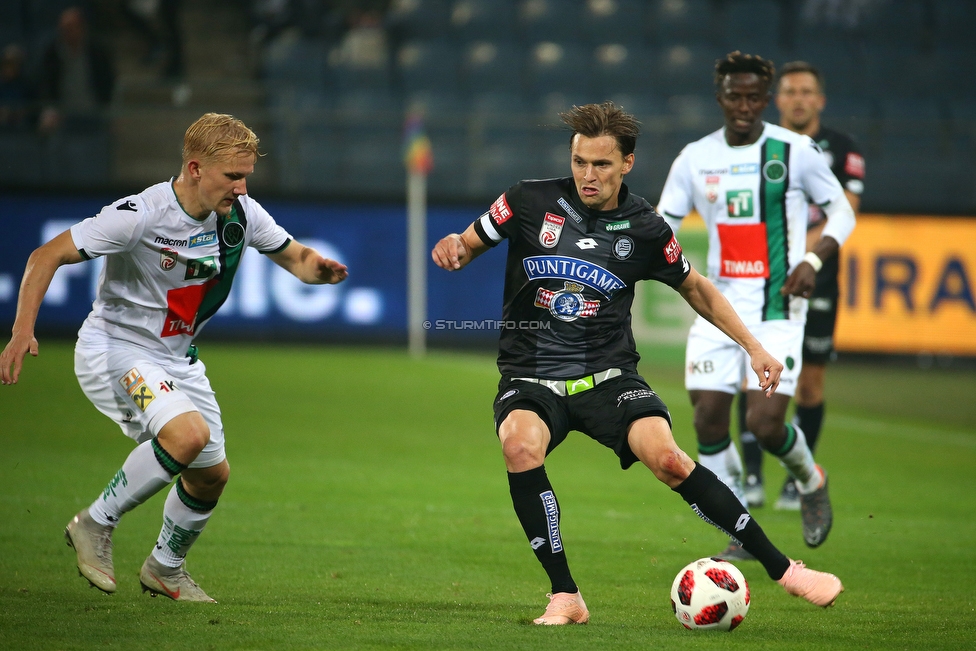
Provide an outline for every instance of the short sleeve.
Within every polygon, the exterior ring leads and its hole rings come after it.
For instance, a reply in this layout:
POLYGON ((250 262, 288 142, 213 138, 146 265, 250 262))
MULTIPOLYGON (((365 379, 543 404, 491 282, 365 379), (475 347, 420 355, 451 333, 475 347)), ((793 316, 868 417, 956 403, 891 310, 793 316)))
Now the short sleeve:
POLYGON ((276 222, 272 216, 257 202, 248 197, 245 208, 248 221, 252 235, 251 236, 250 246, 262 253, 267 254, 277 253, 285 248, 292 240, 290 234, 276 222))
POLYGON ((72 240, 81 255, 87 259, 129 251, 137 244, 146 226, 146 214, 147 208, 139 196, 134 195, 104 207, 98 214, 74 225, 70 229, 72 240))
POLYGON ((836 156, 832 170, 844 189, 849 191, 856 195, 862 194, 864 189, 865 161, 863 156, 854 142, 848 138, 844 152, 834 152, 836 156))
POLYGON ((672 228, 692 210, 694 206, 693 180, 690 171, 690 157, 687 146, 673 162, 660 197, 656 210, 667 219, 672 228))
POLYGON ((834 200, 844 192, 840 182, 831 170, 820 148, 808 137, 804 137, 803 141, 796 145, 796 168, 800 170, 798 184, 812 201, 818 205, 824 205, 834 200))
POLYGON ((651 253, 648 272, 644 279, 660 281, 676 289, 684 282, 691 270, 691 264, 684 255, 681 246, 670 227, 662 221, 655 232, 655 237, 651 240, 650 247, 651 253))

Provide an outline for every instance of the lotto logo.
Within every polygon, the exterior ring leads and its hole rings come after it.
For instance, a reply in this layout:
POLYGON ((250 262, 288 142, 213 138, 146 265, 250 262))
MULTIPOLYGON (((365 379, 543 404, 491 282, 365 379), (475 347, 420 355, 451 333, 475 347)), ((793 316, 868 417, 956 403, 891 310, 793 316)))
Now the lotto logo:
POLYGON ((743 217, 752 217, 754 213, 753 198, 752 190, 731 190, 726 193, 727 201, 728 216, 736 218, 743 217))

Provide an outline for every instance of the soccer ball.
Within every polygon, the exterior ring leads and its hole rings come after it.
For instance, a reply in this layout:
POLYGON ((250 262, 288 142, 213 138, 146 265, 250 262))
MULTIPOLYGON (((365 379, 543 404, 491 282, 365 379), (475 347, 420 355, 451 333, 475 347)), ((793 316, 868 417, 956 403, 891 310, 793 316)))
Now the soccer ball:
POLYGON ((750 591, 743 574, 731 563, 715 558, 702 558, 687 565, 678 573, 671 587, 671 600, 674 613, 679 622, 689 629, 732 631, 743 621, 750 604, 750 591))

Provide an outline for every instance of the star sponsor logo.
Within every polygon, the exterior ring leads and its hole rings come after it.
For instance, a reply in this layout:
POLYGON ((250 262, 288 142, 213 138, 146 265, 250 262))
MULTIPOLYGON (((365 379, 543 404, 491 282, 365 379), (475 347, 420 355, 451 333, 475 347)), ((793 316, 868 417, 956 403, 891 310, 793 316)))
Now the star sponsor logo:
POLYGON ((544 217, 543 224, 538 238, 541 245, 546 248, 554 248, 558 243, 566 218, 546 212, 544 217))
POLYGON ((757 174, 759 171, 759 165, 756 163, 748 163, 744 164, 738 164, 730 166, 730 173, 733 175, 740 175, 757 174))
POLYGON ((548 278, 577 282, 598 292, 609 300, 615 292, 628 286, 623 280, 608 270, 597 264, 568 256, 557 255, 527 256, 523 261, 523 268, 529 280, 548 278))
POLYGON ((192 236, 189 240, 188 248, 193 248, 215 243, 217 242, 217 234, 215 230, 212 230, 192 236))

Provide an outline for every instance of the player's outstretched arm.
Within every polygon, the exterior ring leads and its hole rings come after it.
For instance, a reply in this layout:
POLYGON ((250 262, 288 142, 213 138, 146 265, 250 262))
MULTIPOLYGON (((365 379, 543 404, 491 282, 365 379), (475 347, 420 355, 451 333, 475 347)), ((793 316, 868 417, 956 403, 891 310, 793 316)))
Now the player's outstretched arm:
POLYGON ((322 256, 312 248, 303 245, 296 241, 292 241, 283 250, 268 256, 271 260, 292 274, 306 284, 337 284, 348 278, 348 271, 346 265, 322 256))
POLYGON ((476 232, 472 223, 462 234, 453 233, 444 237, 437 243, 432 251, 432 259, 438 266, 449 271, 459 270, 465 266, 472 260, 488 249, 476 232))
POLYGON ((38 356, 38 343, 34 335, 34 329, 38 312, 44 296, 56 271, 61 265, 78 263, 85 260, 75 247, 69 231, 65 231, 34 251, 28 260, 20 288, 15 319, 10 340, 0 355, 0 384, 14 384, 18 381, 24 358, 28 352, 33 356, 38 356))
POLYGON ((693 268, 678 290, 689 305, 699 314, 743 347, 750 356, 752 368, 759 378, 759 385, 769 398, 777 387, 784 366, 766 351, 741 320, 730 303, 711 283, 693 268))

